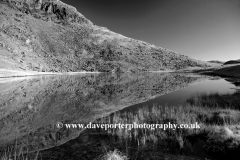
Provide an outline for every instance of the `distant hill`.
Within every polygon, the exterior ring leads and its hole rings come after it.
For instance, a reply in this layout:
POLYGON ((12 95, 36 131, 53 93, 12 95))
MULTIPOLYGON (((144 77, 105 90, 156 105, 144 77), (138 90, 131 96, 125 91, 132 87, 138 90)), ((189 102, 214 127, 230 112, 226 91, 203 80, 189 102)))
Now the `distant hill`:
POLYGON ((224 63, 224 65, 233 64, 239 64, 240 63, 240 59, 236 60, 231 60, 224 63))
POLYGON ((145 71, 168 70, 176 70, 188 67, 206 67, 212 64, 197 60, 191 58, 157 46, 141 41, 129 38, 117 33, 112 32, 106 28, 94 25, 91 21, 86 18, 73 7, 66 4, 58 0, 39 0, 35 1, 27 0, 0 0, 0 69, 5 69, 31 71, 54 72, 98 71, 101 72, 134 72, 145 71))

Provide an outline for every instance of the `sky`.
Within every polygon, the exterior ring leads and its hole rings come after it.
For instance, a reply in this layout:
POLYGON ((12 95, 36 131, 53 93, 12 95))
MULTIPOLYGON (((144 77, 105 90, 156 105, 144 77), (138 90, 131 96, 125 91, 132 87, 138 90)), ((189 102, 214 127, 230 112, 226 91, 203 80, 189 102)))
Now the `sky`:
POLYGON ((167 49, 201 60, 216 60, 225 61, 229 60, 240 59, 240 0, 62 0, 63 2, 71 5, 77 8, 77 10, 96 25, 105 27, 112 31, 116 32, 128 37, 148 42, 167 49))

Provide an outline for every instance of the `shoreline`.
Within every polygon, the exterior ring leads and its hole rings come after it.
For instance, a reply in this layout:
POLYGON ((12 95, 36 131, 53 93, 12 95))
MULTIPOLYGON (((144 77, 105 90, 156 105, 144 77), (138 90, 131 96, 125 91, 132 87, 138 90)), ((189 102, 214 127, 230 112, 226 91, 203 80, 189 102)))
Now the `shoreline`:
MULTIPOLYGON (((164 70, 154 71, 147 71, 150 73, 195 73, 204 75, 219 76, 233 78, 240 78, 240 74, 238 70, 240 69, 240 65, 238 64, 237 66, 236 64, 234 65, 221 66, 215 67, 203 68, 195 67, 191 67, 183 69, 177 70, 170 70, 162 71, 164 70)), ((47 72, 27 71, 16 70, 4 69, 0 69, 0 79, 6 78, 25 77, 31 76, 48 75, 67 75, 86 74, 94 74, 105 73, 103 72, 89 72, 85 71, 79 72, 47 72)), ((116 72, 111 72, 114 73, 116 72)))
POLYGON ((211 68, 204 70, 196 70, 192 72, 205 75, 215 76, 218 76, 228 78, 235 78, 239 79, 240 77, 240 65, 238 64, 234 64, 232 65, 220 66, 216 68, 211 68))
MULTIPOLYGON (((24 71, 14 70, 0 69, 0 79, 6 78, 10 78, 25 77, 31 76, 48 75, 67 75, 84 74, 94 74, 105 73, 103 72, 85 72, 87 71, 81 72, 45 72, 29 71, 24 71)), ((173 73, 177 71, 169 70, 167 71, 149 71, 147 72, 154 73, 173 73)), ((112 73, 114 72, 110 72, 108 73, 112 73)), ((128 73, 130 72, 125 72, 128 73)))
POLYGON ((83 74, 87 74, 92 73, 90 74, 102 73, 100 72, 44 72, 28 71, 22 71, 14 70, 0 69, 0 79, 7 78, 24 77, 32 76, 47 75, 66 75, 83 74))

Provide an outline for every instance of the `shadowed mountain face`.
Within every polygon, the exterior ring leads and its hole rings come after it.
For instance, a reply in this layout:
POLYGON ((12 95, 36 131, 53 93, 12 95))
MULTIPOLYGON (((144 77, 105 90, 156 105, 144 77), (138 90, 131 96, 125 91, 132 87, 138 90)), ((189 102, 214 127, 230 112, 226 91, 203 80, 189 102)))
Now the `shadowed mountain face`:
POLYGON ((115 72, 124 72, 129 71, 133 72, 155 70, 173 70, 196 66, 203 67, 209 66, 209 63, 195 60, 183 55, 178 54, 166 49, 141 41, 132 39, 116 33, 112 32, 106 28, 97 26, 87 19, 73 7, 56 0, 0 0, 0 69, 9 69, 35 71, 52 71, 56 72, 79 71, 85 70, 86 71, 115 72))
POLYGON ((0 82, 0 142, 0 148, 4 149, 8 146, 18 145, 18 149, 25 147, 30 151, 49 148, 60 145, 78 136, 83 130, 76 130, 56 129, 56 122, 69 123, 86 123, 93 122, 97 119, 108 115, 116 111, 132 105, 147 101, 164 94, 178 89, 205 78, 194 76, 194 77, 178 74, 144 74, 132 75, 128 74, 120 75, 111 75, 97 74, 99 75, 71 76, 54 76, 38 77, 26 79, 20 79, 13 81, 9 79, 5 82, 0 82))

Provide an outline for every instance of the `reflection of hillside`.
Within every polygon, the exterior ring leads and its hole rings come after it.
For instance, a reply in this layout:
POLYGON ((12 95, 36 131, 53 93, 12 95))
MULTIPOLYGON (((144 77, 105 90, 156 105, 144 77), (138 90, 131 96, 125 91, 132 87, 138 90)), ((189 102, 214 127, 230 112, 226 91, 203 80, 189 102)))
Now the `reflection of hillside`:
POLYGON ((237 78, 227 78, 229 79, 224 79, 227 81, 233 84, 237 87, 239 87, 240 85, 240 80, 237 78))
POLYGON ((4 83, 0 84, 1 93, 0 100, 0 147, 5 147, 14 144, 17 137, 19 146, 27 146, 30 151, 38 148, 42 149, 51 147, 62 144, 76 137, 80 134, 81 130, 60 130, 56 129, 55 125, 58 121, 65 123, 85 123, 92 122, 98 118, 108 115, 111 113, 129 106, 143 102, 161 95, 165 93, 173 91, 201 79, 202 78, 182 75, 180 74, 155 74, 145 73, 147 74, 130 75, 126 74, 122 75, 106 75, 102 74, 98 75, 74 76, 48 76, 4 83))

